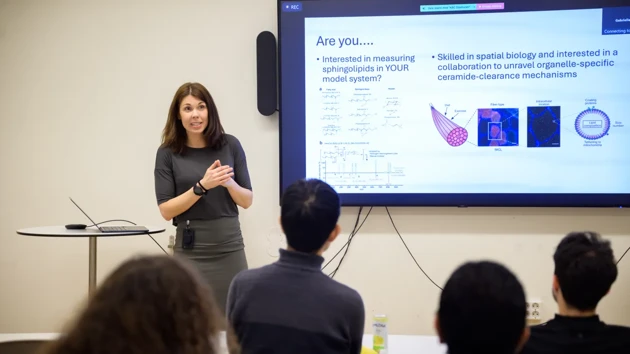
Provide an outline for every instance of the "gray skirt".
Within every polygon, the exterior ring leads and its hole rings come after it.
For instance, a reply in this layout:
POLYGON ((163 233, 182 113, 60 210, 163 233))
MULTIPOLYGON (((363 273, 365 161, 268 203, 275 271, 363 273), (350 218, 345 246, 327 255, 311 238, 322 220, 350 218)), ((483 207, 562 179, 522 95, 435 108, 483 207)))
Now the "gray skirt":
POLYGON ((195 266, 213 290, 217 304, 224 315, 228 291, 232 280, 237 273, 248 268, 240 226, 239 217, 225 217, 213 220, 190 220, 189 226, 195 233, 194 249, 182 249, 182 243, 183 233, 188 224, 184 221, 179 223, 176 230, 176 240, 174 250, 175 257, 183 257, 195 266))

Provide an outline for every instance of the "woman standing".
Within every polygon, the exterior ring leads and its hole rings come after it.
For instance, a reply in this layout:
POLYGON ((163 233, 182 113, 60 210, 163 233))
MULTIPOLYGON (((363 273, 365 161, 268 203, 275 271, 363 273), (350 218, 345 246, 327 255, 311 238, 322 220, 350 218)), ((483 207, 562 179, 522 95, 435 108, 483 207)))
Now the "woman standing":
POLYGON ((162 143, 157 152, 154 175, 156 196, 161 215, 167 220, 172 220, 177 229, 176 233, 175 256, 185 257, 192 261, 212 287, 219 306, 224 314, 228 289, 231 281, 238 272, 248 268, 240 226, 238 206, 246 209, 252 205, 253 194, 244 150, 237 138, 224 132, 214 100, 206 88, 198 83, 186 83, 177 90, 170 107, 162 138, 162 143))

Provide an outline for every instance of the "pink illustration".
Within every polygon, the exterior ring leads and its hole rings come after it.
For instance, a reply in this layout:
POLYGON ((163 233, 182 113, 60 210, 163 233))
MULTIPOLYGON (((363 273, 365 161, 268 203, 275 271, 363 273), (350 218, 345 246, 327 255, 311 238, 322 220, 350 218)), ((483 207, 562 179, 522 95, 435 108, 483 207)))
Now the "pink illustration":
POLYGON ((440 134, 446 141, 450 145, 454 147, 460 146, 466 142, 468 137, 468 131, 464 128, 458 125, 442 114, 438 111, 431 105, 431 112, 434 123, 437 129, 440 134))
POLYGON ((504 3, 482 3, 480 4, 476 4, 476 9, 479 10, 503 10, 504 8, 504 3))

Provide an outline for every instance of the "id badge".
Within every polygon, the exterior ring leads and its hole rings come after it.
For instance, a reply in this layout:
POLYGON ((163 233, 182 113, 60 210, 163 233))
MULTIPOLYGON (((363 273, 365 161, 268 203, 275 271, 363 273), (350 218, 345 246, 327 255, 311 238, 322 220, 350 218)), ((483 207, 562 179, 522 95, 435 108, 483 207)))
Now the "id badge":
POLYGON ((194 248, 195 240, 195 233, 193 229, 187 228, 183 230, 182 248, 185 249, 192 249, 194 248))

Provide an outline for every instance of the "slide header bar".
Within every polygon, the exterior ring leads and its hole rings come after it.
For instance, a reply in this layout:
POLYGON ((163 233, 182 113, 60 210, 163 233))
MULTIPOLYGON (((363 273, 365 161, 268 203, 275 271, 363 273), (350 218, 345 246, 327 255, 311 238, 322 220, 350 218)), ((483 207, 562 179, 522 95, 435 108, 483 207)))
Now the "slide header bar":
POLYGON ((516 0, 488 3, 478 3, 478 1, 459 0, 455 5, 452 0, 433 0, 429 2, 421 0, 397 0, 393 1, 383 0, 318 0, 280 1, 278 10, 284 21, 289 17, 321 17, 390 16, 450 14, 468 11, 472 14, 479 12, 516 12, 539 11, 569 10, 603 8, 617 8, 630 5, 630 0, 599 0, 595 2, 578 2, 571 0, 516 0))

